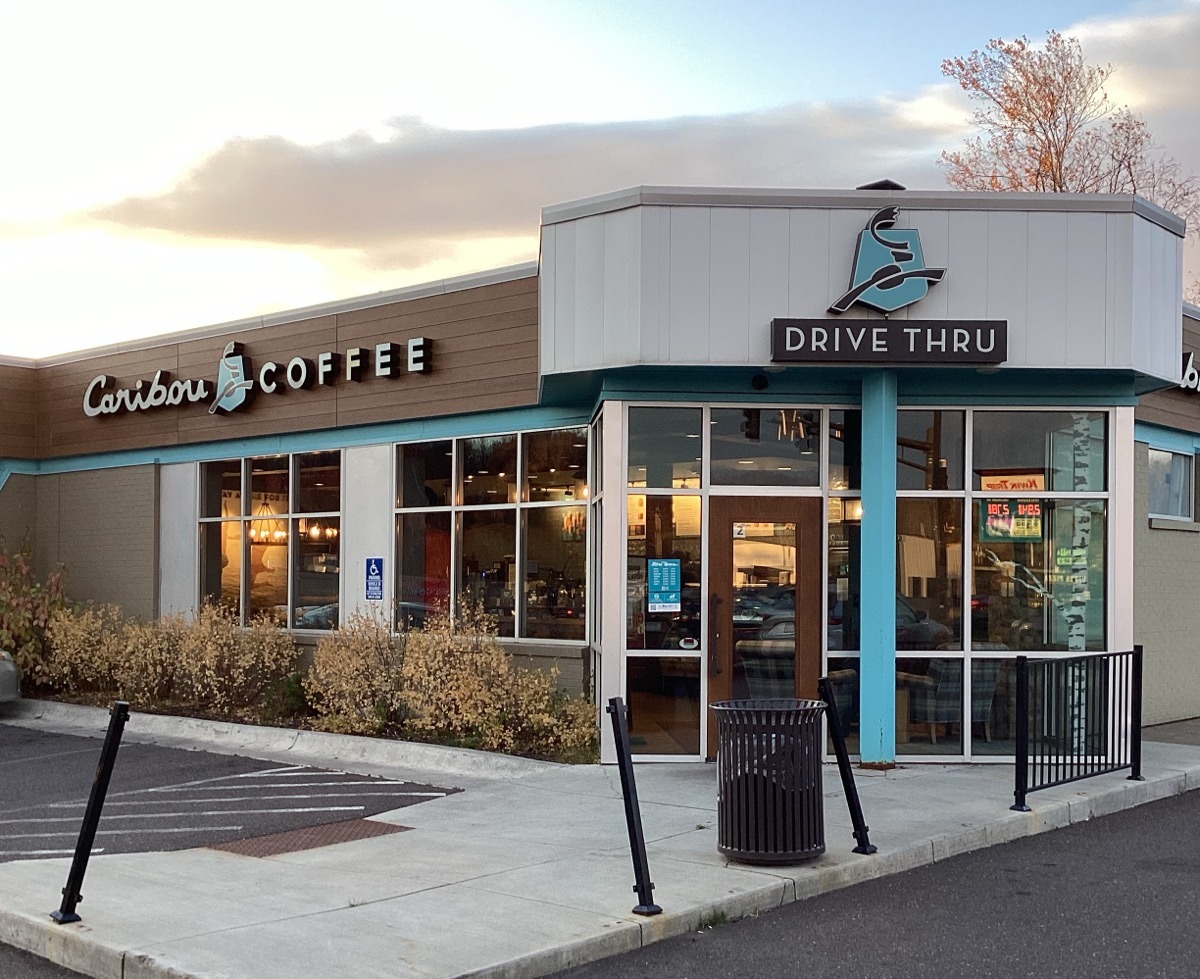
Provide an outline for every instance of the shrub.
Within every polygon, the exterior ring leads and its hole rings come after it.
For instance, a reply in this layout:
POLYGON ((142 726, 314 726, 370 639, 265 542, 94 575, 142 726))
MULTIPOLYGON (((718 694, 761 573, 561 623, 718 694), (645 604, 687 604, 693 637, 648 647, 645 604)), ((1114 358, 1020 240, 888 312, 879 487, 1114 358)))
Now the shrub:
POLYGON ((341 629, 323 636, 317 645, 313 666, 304 679, 304 690, 322 728, 340 733, 377 734, 398 731, 407 716, 407 706, 401 690, 402 665, 404 657, 405 636, 394 636, 380 617, 355 611, 341 629))
POLYGON ((60 609, 51 616, 46 633, 43 680, 47 686, 71 694, 106 694, 115 692, 117 672, 124 648, 126 628, 119 607, 112 605, 89 605, 77 609, 60 609))
POLYGON ((0 648, 11 652, 26 679, 33 686, 46 684, 48 668, 45 647, 46 630, 54 613, 68 606, 64 588, 65 572, 61 565, 48 575, 45 582, 39 581, 33 569, 32 545, 27 538, 10 554, 4 540, 0 535, 0 648))
POLYGON ((182 698, 200 702, 219 713, 255 705, 269 688, 281 682, 294 669, 298 653, 292 638, 265 615, 255 619, 249 629, 242 628, 232 610, 209 603, 203 606, 193 621, 182 630, 178 650, 176 683, 181 687, 178 691, 182 698))

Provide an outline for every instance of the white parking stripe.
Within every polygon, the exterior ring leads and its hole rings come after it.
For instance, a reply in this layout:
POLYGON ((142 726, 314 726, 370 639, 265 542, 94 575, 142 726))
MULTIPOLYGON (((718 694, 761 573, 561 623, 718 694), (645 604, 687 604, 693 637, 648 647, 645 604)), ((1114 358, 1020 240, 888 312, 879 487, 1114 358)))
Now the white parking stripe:
MULTIPOLYGON (((49 856, 70 855, 74 855, 74 848, 70 849, 53 849, 31 850, 0 850, 0 857, 11 856, 49 856)), ((94 848, 89 852, 93 855, 99 854, 105 852, 105 848, 94 848)))
MULTIPOLYGON (((346 794, 338 793, 324 793, 322 794, 251 795, 200 799, 181 799, 138 801, 110 801, 106 803, 105 811, 116 806, 155 806, 169 803, 173 805, 195 803, 203 803, 207 804, 246 801, 273 801, 294 799, 298 800, 311 799, 336 799, 346 794)), ((424 797, 441 796, 445 793, 417 793, 398 791, 366 792, 349 793, 354 798, 376 796, 398 798, 417 796, 424 797)), ((80 808, 77 804, 51 803, 49 808, 80 808)))
MULTIPOLYGON (((156 829, 98 830, 96 835, 124 836, 129 835, 153 835, 173 833, 194 833, 202 831, 195 828, 160 828, 156 829)), ((77 832, 65 832, 61 833, 41 833, 7 834, 2 838, 7 840, 37 838, 78 837, 77 832)), ((226 831, 241 831, 244 827, 238 826, 226 826, 204 827, 203 832, 226 831)))
MULTIPOLYGON (((337 806, 331 807, 245 809, 233 809, 195 812, 191 811, 122 815, 111 817, 115 819, 142 819, 204 817, 233 814, 243 815, 248 814, 297 813, 356 811, 364 810, 366 806, 337 806)), ((0 820, 0 825, 9 825, 27 823, 78 822, 78 817, 50 817, 0 820)))
MULTIPOLYGON (((377 779, 355 781, 294 783, 287 783, 275 786, 261 786, 265 789, 285 789, 319 787, 333 787, 367 785, 378 786, 408 784, 401 782, 389 782, 377 779)), ((232 791, 234 786, 211 786, 197 787, 190 790, 199 792, 208 791, 232 791)), ((188 786, 181 786, 146 790, 153 793, 188 791, 188 786)), ((435 796, 443 796, 446 792, 434 792, 432 793, 410 793, 415 795, 420 794, 435 796)))

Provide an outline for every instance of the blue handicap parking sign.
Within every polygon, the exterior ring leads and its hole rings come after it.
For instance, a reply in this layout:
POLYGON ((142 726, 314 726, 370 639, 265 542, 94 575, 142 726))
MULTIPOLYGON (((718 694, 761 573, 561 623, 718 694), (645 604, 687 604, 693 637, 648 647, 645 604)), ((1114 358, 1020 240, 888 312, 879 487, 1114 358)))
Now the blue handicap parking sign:
POLYGON ((368 558, 366 564, 366 601, 383 601, 383 578, 384 558, 368 558))

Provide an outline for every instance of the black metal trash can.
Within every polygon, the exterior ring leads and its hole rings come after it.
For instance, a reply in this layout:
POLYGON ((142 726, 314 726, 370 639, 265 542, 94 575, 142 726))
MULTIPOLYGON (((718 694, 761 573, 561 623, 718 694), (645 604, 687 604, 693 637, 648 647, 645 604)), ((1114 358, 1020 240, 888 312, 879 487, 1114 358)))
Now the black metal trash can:
POLYGON ((821 717, 826 705, 816 700, 777 699, 724 701, 712 704, 718 723, 718 850, 732 859, 749 863, 773 864, 796 863, 815 858, 825 851, 823 811, 821 717))

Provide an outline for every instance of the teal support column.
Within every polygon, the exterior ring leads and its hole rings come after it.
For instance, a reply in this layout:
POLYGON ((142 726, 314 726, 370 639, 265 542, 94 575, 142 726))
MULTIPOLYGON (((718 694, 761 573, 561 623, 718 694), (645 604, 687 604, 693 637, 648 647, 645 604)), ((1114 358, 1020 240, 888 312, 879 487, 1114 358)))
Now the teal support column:
POLYGON ((861 761, 866 764, 892 765, 895 761, 895 662, 896 520, 897 380, 894 371, 870 371, 862 380, 862 451, 861 616, 860 729, 861 761))

